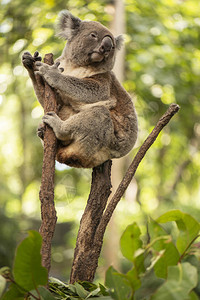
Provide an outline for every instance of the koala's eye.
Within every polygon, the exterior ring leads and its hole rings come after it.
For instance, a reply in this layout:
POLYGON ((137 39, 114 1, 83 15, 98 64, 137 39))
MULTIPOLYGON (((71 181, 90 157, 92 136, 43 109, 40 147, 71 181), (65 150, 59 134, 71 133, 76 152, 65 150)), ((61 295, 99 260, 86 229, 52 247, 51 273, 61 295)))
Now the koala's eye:
POLYGON ((90 34, 91 37, 96 39, 97 38, 97 34, 93 32, 91 33, 90 34))

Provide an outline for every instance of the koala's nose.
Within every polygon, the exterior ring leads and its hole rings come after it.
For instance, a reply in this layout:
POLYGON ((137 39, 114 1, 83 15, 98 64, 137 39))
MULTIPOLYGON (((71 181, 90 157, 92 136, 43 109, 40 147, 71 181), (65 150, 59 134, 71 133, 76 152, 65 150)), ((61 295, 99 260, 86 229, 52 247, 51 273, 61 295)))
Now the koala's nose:
POLYGON ((113 42, 111 38, 109 36, 105 36, 107 37, 104 37, 102 41, 99 49, 100 53, 104 54, 105 52, 109 52, 113 46, 113 42))

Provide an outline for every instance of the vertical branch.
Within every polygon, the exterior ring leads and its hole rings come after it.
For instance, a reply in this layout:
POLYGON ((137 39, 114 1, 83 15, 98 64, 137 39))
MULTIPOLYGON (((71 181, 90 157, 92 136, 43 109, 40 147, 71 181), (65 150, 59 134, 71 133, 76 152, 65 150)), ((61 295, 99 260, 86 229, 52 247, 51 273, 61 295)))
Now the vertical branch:
MULTIPOLYGON (((55 207, 54 202, 54 184, 55 162, 56 151, 57 145, 57 141, 55 135, 53 131, 49 126, 45 125, 44 142, 44 151, 43 164, 42 171, 41 184, 39 195, 41 203, 41 215, 42 221, 41 226, 39 230, 43 240, 41 252, 42 256, 42 265, 47 268, 48 272, 50 270, 51 262, 51 243, 55 229, 57 219, 55 207)), ((55 113, 57 109, 56 98, 54 92, 49 85, 45 81, 44 111, 44 113, 51 111, 55 111, 55 113)), ((44 62, 50 65, 54 64, 53 63, 53 56, 51 53, 45 55, 44 62)))
POLYGON ((81 220, 77 239, 70 279, 70 283, 80 280, 85 281, 93 281, 98 263, 98 259, 100 254, 101 253, 96 251, 96 247, 94 247, 94 237, 98 226, 103 214, 105 208, 107 203, 108 198, 111 192, 111 181, 110 177, 111 169, 112 162, 109 160, 103 164, 93 169, 92 178, 91 189, 90 193, 84 213, 81 220))

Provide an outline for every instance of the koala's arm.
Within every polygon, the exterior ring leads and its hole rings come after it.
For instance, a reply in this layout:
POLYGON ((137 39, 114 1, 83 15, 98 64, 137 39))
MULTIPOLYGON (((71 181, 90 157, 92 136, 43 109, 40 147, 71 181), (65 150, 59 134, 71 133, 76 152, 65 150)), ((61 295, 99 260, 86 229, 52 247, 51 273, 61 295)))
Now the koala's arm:
POLYGON ((81 102, 86 104, 93 103, 100 101, 106 101, 110 96, 110 90, 109 77, 104 74, 95 75, 94 77, 89 77, 81 79, 75 77, 63 75, 59 70, 58 67, 59 64, 52 66, 47 65, 43 63, 37 62, 36 65, 38 69, 36 73, 43 77, 48 84, 52 87, 61 92, 65 94, 72 99, 76 101, 81 102))
POLYGON ((37 75, 34 73, 35 69, 35 62, 37 61, 41 61, 41 57, 40 57, 38 52, 36 51, 33 56, 28 52, 25 52, 22 57, 22 62, 24 66, 27 70, 32 81, 35 93, 41 105, 43 106, 44 92, 44 83, 43 78, 39 75, 37 75))

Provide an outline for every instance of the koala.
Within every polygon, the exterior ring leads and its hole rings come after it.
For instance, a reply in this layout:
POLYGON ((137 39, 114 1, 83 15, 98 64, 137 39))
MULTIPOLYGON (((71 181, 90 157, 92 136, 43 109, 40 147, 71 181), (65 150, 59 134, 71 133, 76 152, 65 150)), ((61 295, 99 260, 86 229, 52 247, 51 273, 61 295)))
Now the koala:
POLYGON ((127 154, 133 147, 136 141, 138 128, 136 112, 130 96, 118 81, 112 70, 114 64, 117 51, 120 50, 123 40, 122 36, 115 37, 108 29, 98 22, 94 21, 83 21, 73 15, 68 11, 61 11, 58 26, 58 36, 68 40, 61 55, 55 60, 55 64, 51 66, 41 62, 41 58, 37 52, 32 56, 29 52, 25 52, 22 57, 23 64, 28 71, 33 83, 36 96, 43 107, 44 89, 44 82, 47 82, 55 91, 58 107, 58 113, 50 112, 43 116, 43 122, 52 128, 58 141, 56 160, 73 167, 92 168, 101 164, 110 159, 119 158, 127 154))

